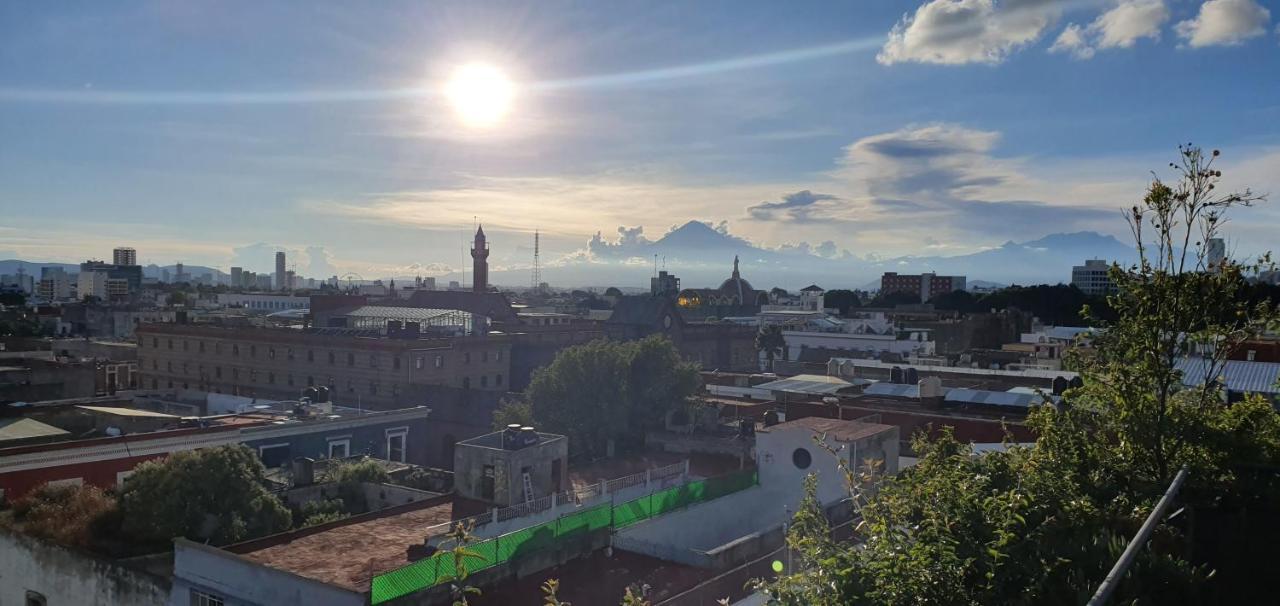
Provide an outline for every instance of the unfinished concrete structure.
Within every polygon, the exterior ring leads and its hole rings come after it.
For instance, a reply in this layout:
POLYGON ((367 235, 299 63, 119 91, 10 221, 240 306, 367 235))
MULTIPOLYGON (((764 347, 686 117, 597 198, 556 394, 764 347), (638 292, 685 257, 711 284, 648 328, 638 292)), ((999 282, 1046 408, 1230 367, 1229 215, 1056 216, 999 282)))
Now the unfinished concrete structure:
POLYGON ((508 506, 526 502, 563 491, 567 488, 568 439, 563 435, 536 432, 532 427, 509 426, 507 429, 458 442, 454 452, 455 489, 458 495, 499 506, 508 506))

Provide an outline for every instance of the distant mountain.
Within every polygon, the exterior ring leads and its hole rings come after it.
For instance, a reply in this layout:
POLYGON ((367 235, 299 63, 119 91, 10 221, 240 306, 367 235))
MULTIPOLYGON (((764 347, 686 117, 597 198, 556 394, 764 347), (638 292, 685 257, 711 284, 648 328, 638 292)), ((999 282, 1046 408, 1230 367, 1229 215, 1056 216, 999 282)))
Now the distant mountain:
POLYGON ((886 271, 896 271, 900 273, 916 273, 927 271, 950 275, 980 276, 984 279, 1007 283, 1031 284, 1069 282, 1072 266, 1083 264, 1086 259, 1101 259, 1126 263, 1135 261, 1136 251, 1110 235, 1086 232, 1052 234, 1036 240, 1021 243, 1007 242, 999 247, 965 255, 945 257, 938 256, 920 257, 909 256, 892 259, 879 264, 886 271))

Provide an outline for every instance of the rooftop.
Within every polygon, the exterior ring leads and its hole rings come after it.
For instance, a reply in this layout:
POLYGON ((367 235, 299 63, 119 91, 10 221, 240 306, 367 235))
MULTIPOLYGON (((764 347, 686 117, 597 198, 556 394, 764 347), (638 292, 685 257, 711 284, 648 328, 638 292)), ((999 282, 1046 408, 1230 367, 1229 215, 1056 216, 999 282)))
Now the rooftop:
POLYGON ((409 558, 409 547, 424 544, 428 536, 426 529, 436 527, 434 534, 447 532, 446 522, 480 512, 484 509, 459 500, 457 508, 452 496, 444 496, 308 528, 229 546, 227 550, 266 566, 354 591, 366 592, 370 589, 370 577, 405 566, 421 558, 409 558))
POLYGON ((28 418, 5 418, 0 420, 0 444, 12 440, 23 440, 37 438, 69 435, 68 431, 28 418))
POLYGON ((870 383, 864 379, 856 379, 852 382, 836 377, 821 375, 802 374, 787 378, 756 385, 757 389, 795 393, 824 395, 825 394, 835 394, 845 389, 870 383))
MULTIPOLYGON (((490 433, 457 442, 457 446, 472 446, 490 448, 503 450, 503 430, 490 433)), ((537 444, 543 444, 557 440, 562 440, 566 439, 564 435, 536 432, 538 436, 539 440, 537 444)))
POLYGON ((849 420, 834 419, 819 417, 805 417, 757 430, 765 433, 793 428, 803 428, 818 434, 824 434, 830 438, 843 442, 851 442, 878 434, 895 428, 895 426, 849 420))

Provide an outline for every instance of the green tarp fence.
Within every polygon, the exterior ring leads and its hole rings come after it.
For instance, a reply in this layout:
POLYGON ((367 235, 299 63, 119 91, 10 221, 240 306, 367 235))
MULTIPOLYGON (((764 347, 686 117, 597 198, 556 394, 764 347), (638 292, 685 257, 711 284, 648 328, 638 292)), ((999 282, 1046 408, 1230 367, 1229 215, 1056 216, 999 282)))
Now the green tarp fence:
MULTIPOLYGON (((554 547, 557 542, 605 528, 623 528, 644 520, 746 489, 758 483, 756 471, 744 471, 690 483, 653 493, 616 506, 606 503, 540 524, 467 545, 467 550, 472 554, 462 559, 468 574, 505 563, 524 554, 554 547)), ((371 604, 378 604, 456 579, 456 565, 452 551, 441 551, 415 563, 374 577, 371 583, 371 604)))

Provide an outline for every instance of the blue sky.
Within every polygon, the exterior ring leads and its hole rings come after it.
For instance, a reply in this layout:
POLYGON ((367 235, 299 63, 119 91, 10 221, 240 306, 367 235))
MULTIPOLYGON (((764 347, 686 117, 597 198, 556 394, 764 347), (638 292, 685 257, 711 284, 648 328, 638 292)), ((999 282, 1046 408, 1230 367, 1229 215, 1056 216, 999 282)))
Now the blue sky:
MULTIPOLYGON (((869 1, 840 3, 716 2, 479 3, 167 2, 6 3, 0 10, 0 256, 67 262, 107 255, 114 245, 134 245, 145 262, 269 268, 272 249, 293 250, 302 274, 435 275, 458 266, 460 238, 477 216, 491 236, 494 264, 511 269, 529 264, 532 230, 543 231, 544 259, 581 258, 591 235, 655 238, 690 219, 709 221, 765 247, 828 242, 855 255, 957 254, 1061 231, 1088 229, 1124 235, 1120 213, 1187 140, 1222 149, 1227 184, 1280 193, 1280 6, 1259 0, 1148 0, 1061 2, 1042 0, 869 1), (492 65, 514 80, 514 101, 502 121, 488 128, 468 127, 439 92, 455 69, 470 62, 492 65)), ((1271 249, 1280 215, 1272 203, 1239 212, 1227 232, 1238 252, 1271 249)))

